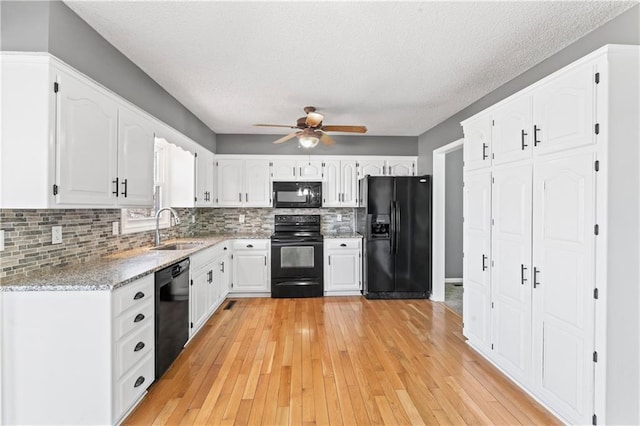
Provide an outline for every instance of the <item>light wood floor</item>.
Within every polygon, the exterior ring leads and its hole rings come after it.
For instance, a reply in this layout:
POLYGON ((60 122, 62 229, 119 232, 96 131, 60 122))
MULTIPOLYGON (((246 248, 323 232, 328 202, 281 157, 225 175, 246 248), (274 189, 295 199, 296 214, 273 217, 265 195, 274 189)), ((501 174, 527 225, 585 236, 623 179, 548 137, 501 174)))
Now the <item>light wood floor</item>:
POLYGON ((467 346, 461 334, 461 318, 443 304, 422 300, 395 300, 371 301, 360 297, 328 298, 306 299, 238 299, 230 310, 219 309, 161 379, 151 387, 148 395, 123 424, 129 425, 280 424, 338 424, 351 425, 388 424, 550 424, 559 422, 467 346))

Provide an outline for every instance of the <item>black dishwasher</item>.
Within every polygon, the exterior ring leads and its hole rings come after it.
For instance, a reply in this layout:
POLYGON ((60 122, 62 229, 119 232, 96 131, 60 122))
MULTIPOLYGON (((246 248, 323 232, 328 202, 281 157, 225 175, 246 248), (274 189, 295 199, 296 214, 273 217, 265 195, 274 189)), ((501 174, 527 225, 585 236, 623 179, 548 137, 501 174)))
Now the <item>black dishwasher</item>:
POLYGON ((170 366, 182 350, 188 339, 189 335, 189 258, 174 264, 155 273, 155 379, 160 378, 170 366))

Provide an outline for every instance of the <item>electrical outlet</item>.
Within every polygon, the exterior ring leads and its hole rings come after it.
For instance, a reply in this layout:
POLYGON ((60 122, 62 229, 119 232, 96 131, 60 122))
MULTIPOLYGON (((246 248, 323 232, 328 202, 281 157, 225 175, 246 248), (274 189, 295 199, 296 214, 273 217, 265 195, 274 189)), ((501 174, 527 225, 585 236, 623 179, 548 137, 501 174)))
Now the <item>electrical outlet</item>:
POLYGON ((119 234, 119 222, 112 222, 112 235, 116 236, 117 235, 119 234))
POLYGON ((5 232, 4 230, 0 230, 0 251, 4 251, 5 243, 5 232))
POLYGON ((337 214, 336 216, 336 220, 337 222, 341 222, 342 220, 342 216, 341 214, 337 214))
POLYGON ((195 224, 196 220, 195 215, 192 215, 191 218, 191 223, 194 224, 195 224))
POLYGON ((245 216, 244 214, 240 214, 239 217, 239 223, 245 223, 245 216))
POLYGON ((62 242, 62 226, 53 226, 52 229, 52 244, 61 244, 62 242))

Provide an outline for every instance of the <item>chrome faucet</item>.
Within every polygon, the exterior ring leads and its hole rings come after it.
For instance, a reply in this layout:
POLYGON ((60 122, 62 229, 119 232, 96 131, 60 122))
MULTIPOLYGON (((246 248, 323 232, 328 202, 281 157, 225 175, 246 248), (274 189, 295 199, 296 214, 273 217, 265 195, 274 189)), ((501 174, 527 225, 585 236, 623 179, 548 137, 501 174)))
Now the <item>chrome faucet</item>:
POLYGON ((175 223, 177 226, 180 222, 178 215, 174 209, 170 207, 166 207, 159 209, 156 213, 155 218, 156 222, 156 226, 155 245, 158 246, 160 245, 161 239, 159 227, 159 221, 160 215, 163 211, 168 210, 170 211, 174 219, 175 223))

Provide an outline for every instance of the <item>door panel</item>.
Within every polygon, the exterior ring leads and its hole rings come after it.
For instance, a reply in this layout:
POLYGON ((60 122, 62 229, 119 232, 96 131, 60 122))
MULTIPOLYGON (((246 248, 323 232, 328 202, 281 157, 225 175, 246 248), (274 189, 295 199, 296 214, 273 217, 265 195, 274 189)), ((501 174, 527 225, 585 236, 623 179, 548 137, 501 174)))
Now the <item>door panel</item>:
POLYGON ((385 176, 385 160, 364 160, 359 163, 358 177, 362 178, 368 175, 373 176, 385 176))
POLYGON ((371 240, 366 242, 366 248, 367 252, 366 263, 367 272, 366 276, 367 292, 385 292, 394 291, 394 274, 395 266, 394 257, 391 251, 389 240, 371 240))
POLYGON ((494 114, 494 122, 491 141, 493 160, 493 165, 530 158, 532 150, 532 103, 531 96, 526 95, 515 99, 500 107, 494 114))
POLYGON ((476 119, 472 122, 465 124, 464 129, 464 167, 467 171, 491 166, 491 151, 492 129, 492 120, 490 116, 484 116, 476 119))
POLYGON ((122 206, 153 206, 153 185, 154 133, 149 122, 143 117, 124 107, 120 107, 118 115, 118 161, 119 191, 118 204, 122 206))
POLYGON ((218 176, 217 183, 217 204, 220 206, 242 206, 242 192, 244 185, 243 179, 244 177, 244 160, 219 160, 217 163, 218 176))
POLYGON ((57 154, 56 171, 59 190, 56 201, 61 204, 78 204, 113 205, 115 201, 114 191, 119 190, 116 186, 117 168, 117 119, 118 109, 117 104, 96 88, 67 74, 61 74, 59 78, 60 82, 60 90, 57 95, 58 110, 56 130, 57 134, 57 154))
POLYGON ((477 173, 466 174, 464 178, 463 215, 463 231, 465 237, 463 243, 463 274, 464 278, 463 311, 464 325, 463 334, 477 347, 488 352, 491 344, 490 322, 491 306, 491 276, 489 267, 491 256, 491 171, 477 173))
POLYGON ((341 205, 339 196, 340 192, 340 186, 341 182, 340 175, 340 160, 330 160, 325 162, 323 188, 323 206, 328 207, 335 207, 341 205))
POLYGON ((492 231, 492 293, 493 309, 492 316, 494 355, 500 366, 524 384, 530 383, 531 367, 531 283, 530 279, 531 263, 532 191, 532 169, 530 165, 495 169, 493 173, 492 212, 494 220, 492 231))
POLYGON ((357 204, 357 191, 358 187, 357 172, 357 168, 355 160, 348 161, 340 161, 341 172, 342 190, 343 197, 342 202, 342 206, 347 207, 355 207, 357 204))
POLYGON ((395 193, 396 200, 394 218, 396 222, 395 251, 395 291, 420 292, 430 292, 431 288, 431 185, 430 178, 395 177, 395 193))
POLYGON ((248 207, 266 207, 271 206, 271 196, 272 192, 270 176, 270 168, 268 160, 246 160, 245 167, 245 184, 244 205, 248 207))
POLYGON ((591 144, 595 142, 594 124, 594 74, 592 64, 586 64, 571 71, 562 73, 561 77, 552 80, 539 87, 534 93, 533 113, 534 124, 538 130, 536 137, 539 142, 534 148, 535 155, 550 153, 569 148, 591 144))
POLYGON ((534 175, 534 243, 533 264, 537 272, 532 278, 538 283, 533 290, 534 383, 541 398, 571 423, 586 423, 591 422, 593 385, 593 363, 591 359, 594 346, 593 335, 594 307, 593 293, 594 283, 594 212, 595 208, 593 154, 587 153, 571 157, 550 159, 537 163, 534 175))

